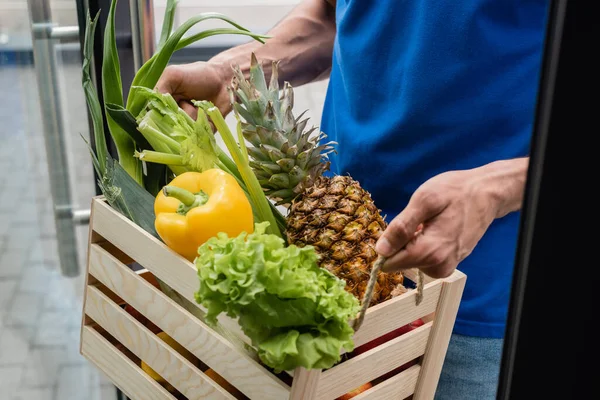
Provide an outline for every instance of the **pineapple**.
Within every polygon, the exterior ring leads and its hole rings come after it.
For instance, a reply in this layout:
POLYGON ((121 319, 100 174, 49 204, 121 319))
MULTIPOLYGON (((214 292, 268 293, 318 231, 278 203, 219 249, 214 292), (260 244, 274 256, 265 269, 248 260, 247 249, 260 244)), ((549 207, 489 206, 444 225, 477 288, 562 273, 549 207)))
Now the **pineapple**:
MULTIPOLYGON (((314 246, 320 256, 320 265, 347 282, 346 289, 362 300, 369 280, 369 275, 377 256, 374 245, 386 226, 385 222, 368 192, 361 188, 360 184, 349 176, 335 176, 331 178, 320 176, 313 186, 309 187, 293 201, 287 221, 287 234, 289 242, 301 246, 308 244, 314 246)), ((379 303, 404 292, 402 273, 379 273, 372 300, 371 305, 379 303)))
MULTIPOLYGON (((286 235, 289 243, 299 246, 313 245, 320 259, 320 265, 345 281, 347 290, 362 301, 371 269, 376 259, 375 243, 387 225, 368 192, 349 176, 326 177, 322 174, 329 169, 328 155, 334 150, 334 142, 320 143, 327 137, 323 132, 316 132, 315 127, 305 130, 308 120, 293 115, 293 89, 287 81, 280 96, 276 61, 272 63, 272 75, 268 86, 261 66, 253 53, 251 62, 250 79, 246 80, 239 67, 234 67, 234 78, 229 89, 234 112, 240 118, 243 136, 252 145, 248 147, 252 168, 268 197, 278 204, 288 207, 286 235)), ((406 291, 403 285, 403 273, 379 273, 371 305, 377 304, 406 291)))
POLYGON ((262 67, 258 63, 256 57, 252 54, 250 74, 250 81, 246 80, 238 66, 234 67, 234 76, 229 90, 234 111, 241 119, 242 132, 245 139, 253 145, 247 148, 251 159, 250 164, 267 196, 275 201, 277 205, 289 205, 294 198, 308 187, 330 167, 326 156, 333 151, 333 141, 321 145, 318 143, 327 137, 322 132, 310 137, 316 131, 315 127, 304 131, 309 118, 302 119, 304 113, 295 118, 292 111, 294 99, 293 89, 289 83, 285 82, 281 97, 278 82, 278 62, 273 62, 271 79, 268 88, 262 67))

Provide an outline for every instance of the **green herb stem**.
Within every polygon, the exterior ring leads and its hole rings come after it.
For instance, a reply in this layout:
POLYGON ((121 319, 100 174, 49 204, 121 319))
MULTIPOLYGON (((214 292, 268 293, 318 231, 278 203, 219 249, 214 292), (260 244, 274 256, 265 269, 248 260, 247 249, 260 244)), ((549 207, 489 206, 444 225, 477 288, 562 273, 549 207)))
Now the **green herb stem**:
POLYGON ((139 123, 138 128, 139 130, 153 148, 155 150, 161 152, 175 154, 180 155, 181 147, 180 143, 165 134, 161 131, 157 129, 143 120, 139 123))
POLYGON ((181 155, 172 154, 168 153, 164 153, 150 150, 144 150, 140 152, 135 151, 135 156, 139 159, 143 161, 152 163, 163 164, 171 166, 186 166, 181 155))
POLYGON ((161 30, 161 35, 156 49, 160 49, 164 44, 170 35, 172 30, 177 4, 179 0, 168 0, 167 2, 161 30))
MULTIPOLYGON (((222 115, 217 107, 211 106, 206 111, 213 123, 221 135, 224 142, 232 156, 245 183, 249 194, 256 208, 261 220, 269 222, 268 231, 283 239, 283 236, 279 229, 278 224, 270 207, 269 202, 264 193, 256 177, 248 164, 244 159, 244 157, 222 115)), ((202 108, 197 111, 202 113, 202 108)), ((239 146, 245 146, 242 142, 239 146)))

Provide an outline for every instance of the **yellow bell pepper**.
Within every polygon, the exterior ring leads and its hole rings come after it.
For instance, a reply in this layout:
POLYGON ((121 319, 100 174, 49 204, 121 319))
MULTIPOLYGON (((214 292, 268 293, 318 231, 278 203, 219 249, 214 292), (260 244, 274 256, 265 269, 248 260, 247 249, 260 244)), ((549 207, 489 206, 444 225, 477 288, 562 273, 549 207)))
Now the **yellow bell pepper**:
POLYGON ((211 169, 204 172, 186 172, 179 175, 175 178, 158 193, 155 200, 154 209, 156 217, 155 222, 155 228, 158 234, 167 246, 192 262, 196 258, 199 246, 220 232, 224 232, 231 237, 236 236, 243 232, 252 233, 254 225, 252 208, 244 192, 234 177, 220 169, 211 169))

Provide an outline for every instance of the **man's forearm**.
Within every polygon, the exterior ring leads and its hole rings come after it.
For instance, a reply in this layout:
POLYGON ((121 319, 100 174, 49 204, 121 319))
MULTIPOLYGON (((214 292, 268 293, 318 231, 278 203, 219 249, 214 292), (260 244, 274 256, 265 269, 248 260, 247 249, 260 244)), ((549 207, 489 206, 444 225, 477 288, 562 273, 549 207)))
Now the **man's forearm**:
POLYGON ((237 64, 247 77, 250 66, 251 52, 255 53, 269 80, 272 61, 279 61, 278 71, 280 82, 289 81, 293 86, 297 86, 321 79, 326 76, 331 68, 331 61, 333 45, 335 34, 335 22, 334 7, 327 0, 305 0, 267 34, 272 37, 266 40, 265 45, 255 41, 232 48, 221 53, 212 58, 209 62, 218 66, 225 80, 230 81, 232 74, 231 66, 237 64))
POLYGON ((478 185, 486 190, 488 196, 493 200, 496 205, 496 218, 500 218, 512 212, 520 210, 522 206, 529 162, 529 157, 524 157, 515 159, 496 161, 479 168, 482 173, 478 181, 478 185))

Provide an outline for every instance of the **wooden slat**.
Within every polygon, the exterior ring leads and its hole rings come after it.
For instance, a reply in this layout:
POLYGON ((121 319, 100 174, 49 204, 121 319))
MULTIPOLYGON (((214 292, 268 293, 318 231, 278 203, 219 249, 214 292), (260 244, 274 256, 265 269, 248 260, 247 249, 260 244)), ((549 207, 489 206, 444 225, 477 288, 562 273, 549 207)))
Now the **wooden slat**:
POLYGON ((322 373, 322 378, 319 382, 317 398, 321 400, 330 400, 342 395, 365 383, 370 381, 424 354, 431 328, 432 321, 418 328, 342 363, 322 373))
POLYGON ((149 376, 134 363, 97 332, 89 326, 83 326, 81 338, 81 354, 104 373, 111 381, 125 393, 127 397, 133 400, 175 400, 175 397, 170 394, 166 389, 149 376))
POLYGON ((134 260, 129 256, 112 243, 107 241, 104 242, 98 243, 97 242, 98 245, 110 253, 116 258, 124 264, 127 265, 132 263, 136 260, 134 260))
POLYGON ((94 287, 88 286, 85 312, 108 332, 173 386, 189 399, 235 399, 232 395, 205 375, 189 361, 154 334, 148 329, 117 305, 113 303, 101 291, 94 287))
MULTIPOLYGON (((205 308, 196 303, 194 294, 198 289, 199 284, 196 267, 191 263, 170 249, 162 242, 140 228, 131 221, 113 209, 102 198, 95 198, 92 209, 96 218, 93 218, 93 229, 104 238, 112 243, 128 256, 150 271, 159 279, 188 301, 191 305, 205 312, 205 308)), ((219 324, 227 331, 232 340, 251 345, 251 341, 241 330, 236 321, 223 314, 218 317, 219 324)))
MULTIPOLYGON (((410 269, 404 270, 402 271, 405 277, 411 280, 412 282, 417 283, 418 277, 417 279, 418 271, 415 267, 415 269, 410 269)), ((435 279, 425 274, 423 275, 424 279, 424 283, 426 284, 434 281, 435 279)))
POLYGON ((365 318, 359 330, 355 333, 354 338, 355 347, 359 346, 384 335, 389 332, 401 327, 435 311, 439 298, 442 285, 442 281, 436 279, 436 281, 426 284, 423 291, 423 301, 417 306, 415 301, 416 291, 412 290, 405 293, 397 297, 369 308, 365 314, 365 318))
POLYGON ((440 295, 439 307, 437 308, 430 337, 427 346, 425 355, 423 359, 421 373, 415 389, 414 400, 432 399, 434 396, 452 332, 457 313, 466 281, 466 275, 456 269, 451 276, 445 279, 442 288, 440 295))
MULTIPOLYGON (((197 304, 194 296, 199 284, 196 267, 191 263, 166 246, 163 242, 157 239, 114 210, 101 197, 93 200, 92 212, 98 217, 93 219, 93 229, 104 238, 117 246, 120 250, 150 271, 159 279, 188 301, 192 306, 206 312, 205 308, 197 304)), ((251 345, 251 341, 242 331, 236 321, 223 314, 218 317, 219 324, 228 331, 223 333, 231 339, 242 344, 251 345)))
POLYGON ((411 395, 414 391, 419 374, 421 369, 421 365, 414 365, 397 375, 354 397, 353 400, 391 400, 389 399, 399 400, 404 399, 411 395))
POLYGON ((291 395, 289 396, 289 400, 312 400, 316 398, 318 386, 322 375, 321 370, 307 370, 303 368, 297 368, 294 372, 295 377, 294 378, 291 391, 291 395))
MULTIPOLYGON (((89 251, 91 244, 103 240, 98 234, 94 232, 93 228, 94 212, 94 205, 98 200, 98 198, 93 198, 91 204, 91 209, 90 222, 88 228, 88 238, 86 260, 84 292, 89 284, 94 284, 96 281, 94 277, 90 276, 89 271, 89 251)), ((93 322, 89 317, 85 315, 85 292, 84 294, 83 301, 82 314, 81 327, 91 324, 93 322)), ((80 341, 79 352, 82 353, 82 346, 83 340, 82 336, 83 332, 83 329, 80 329, 80 341)))
POLYGON ((198 281, 197 270, 195 266, 170 249, 157 239, 137 226, 132 222, 116 211, 103 201, 96 200, 94 207, 93 229, 142 266, 147 269, 188 300, 195 302, 194 294, 198 289, 198 281))
POLYGON ((289 397, 290 388, 245 353, 240 351, 204 323, 195 317, 149 283, 139 277, 105 250, 93 244, 90 248, 90 273, 111 290, 120 295, 123 299, 192 353, 222 376, 250 398, 263 399, 284 399, 289 397))

